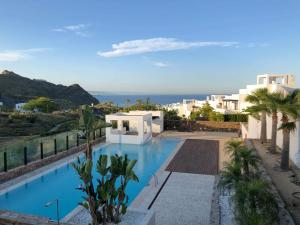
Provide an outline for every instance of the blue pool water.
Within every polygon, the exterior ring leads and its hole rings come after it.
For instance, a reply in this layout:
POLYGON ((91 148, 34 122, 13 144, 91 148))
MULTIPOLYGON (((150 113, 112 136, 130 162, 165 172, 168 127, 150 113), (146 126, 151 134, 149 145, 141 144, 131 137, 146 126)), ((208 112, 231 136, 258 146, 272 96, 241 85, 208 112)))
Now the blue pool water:
MULTIPOLYGON (((78 176, 71 165, 65 165, 57 169, 37 178, 30 182, 16 188, 0 196, 0 209, 11 210, 24 213, 48 217, 52 219, 56 219, 56 210, 55 206, 45 207, 45 204, 52 200, 59 199, 59 204, 60 218, 62 218, 72 211, 82 199, 82 192, 76 189, 80 183, 78 176)), ((101 154, 106 154, 111 155, 116 154, 123 155, 127 154, 130 159, 138 159, 134 169, 139 179, 139 183, 134 182, 130 182, 127 187, 127 191, 130 203, 149 182, 152 176, 160 167, 176 147, 180 140, 176 139, 163 139, 155 138, 146 144, 142 145, 114 144, 110 144, 104 147, 97 149, 94 153, 94 162, 98 159, 101 154)))

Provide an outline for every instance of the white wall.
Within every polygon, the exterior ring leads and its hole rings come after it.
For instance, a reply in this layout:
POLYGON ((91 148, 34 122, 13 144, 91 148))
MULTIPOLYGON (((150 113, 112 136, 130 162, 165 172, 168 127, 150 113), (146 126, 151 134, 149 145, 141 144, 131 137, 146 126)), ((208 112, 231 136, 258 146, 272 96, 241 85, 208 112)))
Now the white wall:
POLYGON ((151 140, 152 136, 152 130, 151 126, 152 120, 152 115, 151 113, 145 114, 138 114, 122 113, 118 113, 116 114, 106 115, 106 122, 109 123, 115 119, 118 123, 118 128, 116 129, 112 129, 112 127, 110 127, 106 128, 106 141, 109 142, 113 143, 136 144, 142 144, 151 140), (138 132, 138 134, 136 135, 128 133, 127 134, 125 130, 122 123, 124 121, 129 121, 129 130, 138 132), (145 134, 144 129, 146 125, 147 127, 147 131, 145 134), (146 124, 143 123, 146 122, 146 124))
MULTIPOLYGON (((260 129, 261 123, 260 121, 255 119, 254 117, 250 116, 248 118, 248 131, 247 138, 254 139, 259 139, 260 137, 260 129)), ((243 136, 244 138, 244 135, 243 136)))
MULTIPOLYGON (((295 131, 291 133, 290 138, 290 158, 293 163, 298 167, 300 168, 300 140, 299 142, 300 134, 300 121, 297 122, 297 127, 295 131)), ((242 136, 243 138, 258 139, 260 138, 260 134, 261 122, 253 117, 249 115, 248 124, 248 128, 247 130, 245 126, 242 126, 242 136)), ((271 115, 267 116, 267 138, 271 140, 272 120, 271 115)), ((277 138, 276 142, 278 147, 282 148, 283 138, 282 131, 278 129, 277 134, 277 138)), ((281 123, 281 113, 278 113, 278 127, 280 127, 281 123)))
POLYGON ((164 128, 164 112, 162 111, 130 111, 129 114, 139 115, 143 115, 151 113, 152 117, 154 116, 159 118, 152 120, 152 132, 155 133, 159 133, 163 132, 164 128))

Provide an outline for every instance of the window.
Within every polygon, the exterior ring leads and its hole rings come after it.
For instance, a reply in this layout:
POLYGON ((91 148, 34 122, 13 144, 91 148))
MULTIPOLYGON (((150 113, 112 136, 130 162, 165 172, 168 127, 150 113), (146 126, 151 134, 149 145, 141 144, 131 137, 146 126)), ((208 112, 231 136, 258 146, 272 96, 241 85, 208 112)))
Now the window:
POLYGON ((128 120, 124 120, 123 122, 122 120, 123 126, 124 127, 125 127, 127 132, 128 130, 129 132, 129 121, 128 120))
POLYGON ((118 127, 118 121, 116 120, 111 120, 112 129, 117 129, 118 127))

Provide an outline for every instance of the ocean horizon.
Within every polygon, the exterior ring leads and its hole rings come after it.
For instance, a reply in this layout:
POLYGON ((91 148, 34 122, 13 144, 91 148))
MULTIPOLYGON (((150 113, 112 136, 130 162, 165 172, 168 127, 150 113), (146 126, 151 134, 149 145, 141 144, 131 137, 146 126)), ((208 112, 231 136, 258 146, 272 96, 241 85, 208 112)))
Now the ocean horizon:
POLYGON ((150 98, 151 103, 164 105, 173 103, 182 102, 183 99, 190 99, 205 100, 207 96, 211 95, 209 94, 205 94, 185 95, 146 95, 142 94, 144 95, 93 95, 101 102, 106 102, 111 101, 115 104, 119 106, 125 106, 127 103, 127 99, 131 100, 130 101, 130 104, 135 104, 137 99, 141 99, 146 102, 147 98, 150 98))

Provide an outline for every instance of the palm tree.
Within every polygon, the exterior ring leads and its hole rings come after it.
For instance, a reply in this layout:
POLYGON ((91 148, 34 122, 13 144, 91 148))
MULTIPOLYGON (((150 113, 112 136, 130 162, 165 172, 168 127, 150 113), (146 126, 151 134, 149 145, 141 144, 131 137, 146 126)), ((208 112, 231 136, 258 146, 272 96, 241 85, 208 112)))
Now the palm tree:
POLYGON ((290 133, 296 129, 296 122, 300 117, 300 90, 296 90, 291 93, 285 96, 283 100, 282 99, 282 104, 280 104, 279 109, 282 114, 281 121, 282 123, 278 130, 282 130, 283 136, 283 143, 281 155, 281 161, 280 166, 282 170, 288 170, 289 168, 289 161, 290 139, 290 133))
POLYGON ((266 104, 266 97, 268 93, 268 89, 266 88, 260 88, 262 89, 258 89, 251 94, 246 97, 246 101, 247 101, 254 104, 245 110, 255 117, 258 118, 259 115, 260 117, 261 124, 261 128, 260 139, 261 143, 265 143, 267 140, 267 126, 266 117, 268 112, 268 108, 266 104))
POLYGON ((244 174, 245 174, 245 176, 249 178, 250 174, 250 167, 257 169, 257 164, 259 159, 255 154, 254 156, 253 152, 244 146, 240 149, 239 154, 240 158, 244 174))
POLYGON ((129 108, 130 104, 130 102, 131 102, 129 98, 127 98, 126 101, 126 108, 129 108))
POLYGON ((86 152, 85 152, 87 159, 93 160, 92 159, 92 153, 91 134, 96 131, 95 130, 97 127, 97 122, 96 117, 93 112, 92 108, 89 106, 85 105, 81 107, 80 111, 80 115, 79 126, 81 130, 83 130, 84 133, 86 138, 86 152))
POLYGON ((229 141, 226 144, 226 149, 227 153, 231 156, 230 157, 234 163, 239 163, 241 161, 240 156, 240 154, 239 153, 243 146, 243 142, 237 139, 233 139, 229 141))
POLYGON ((283 98, 283 94, 280 92, 274 92, 276 93, 271 93, 266 96, 267 97, 266 101, 267 107, 268 108, 270 113, 271 113, 272 118, 272 122, 271 141, 270 152, 273 153, 277 152, 276 151, 277 134, 278 118, 278 114, 279 106, 282 102, 283 98))

